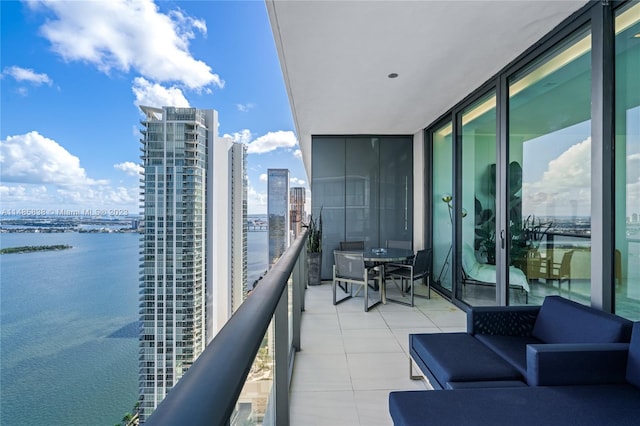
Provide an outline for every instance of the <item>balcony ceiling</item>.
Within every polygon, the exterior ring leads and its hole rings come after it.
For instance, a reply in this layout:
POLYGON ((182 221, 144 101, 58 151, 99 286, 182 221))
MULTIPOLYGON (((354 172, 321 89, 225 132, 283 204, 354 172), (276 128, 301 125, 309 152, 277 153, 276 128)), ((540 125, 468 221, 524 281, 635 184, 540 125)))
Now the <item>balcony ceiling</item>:
POLYGON ((266 0, 267 7, 307 173, 311 171, 311 134, 413 134, 421 130, 478 87, 588 1, 586 0, 419 1, 295 1, 266 0), (387 78, 390 73, 398 73, 398 78, 387 78))

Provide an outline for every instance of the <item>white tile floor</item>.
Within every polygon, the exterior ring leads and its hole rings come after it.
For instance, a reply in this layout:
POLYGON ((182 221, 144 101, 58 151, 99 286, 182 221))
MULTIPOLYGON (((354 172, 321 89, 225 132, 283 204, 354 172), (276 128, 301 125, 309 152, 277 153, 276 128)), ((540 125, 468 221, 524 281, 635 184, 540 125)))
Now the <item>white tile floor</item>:
POLYGON ((466 331, 466 316, 462 311, 432 291, 430 300, 417 298, 415 308, 392 303, 380 305, 364 313, 362 297, 354 298, 336 306, 332 305, 331 284, 325 281, 322 285, 308 288, 306 295, 306 309, 302 316, 301 351, 297 353, 293 373, 290 404, 291 426, 320 426, 393 425, 388 412, 388 393, 393 390, 428 389, 425 381, 414 381, 409 379, 408 334, 423 332, 466 331))

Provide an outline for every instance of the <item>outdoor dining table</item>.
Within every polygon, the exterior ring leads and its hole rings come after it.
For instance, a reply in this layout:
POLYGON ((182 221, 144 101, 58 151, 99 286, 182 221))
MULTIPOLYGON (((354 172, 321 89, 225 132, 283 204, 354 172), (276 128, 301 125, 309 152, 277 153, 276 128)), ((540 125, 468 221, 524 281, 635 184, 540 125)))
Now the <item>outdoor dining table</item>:
POLYGON ((384 304, 386 304, 385 266, 385 264, 403 262, 414 256, 414 252, 410 249, 392 248, 370 248, 364 250, 363 257, 365 262, 369 262, 379 267, 381 299, 384 304))

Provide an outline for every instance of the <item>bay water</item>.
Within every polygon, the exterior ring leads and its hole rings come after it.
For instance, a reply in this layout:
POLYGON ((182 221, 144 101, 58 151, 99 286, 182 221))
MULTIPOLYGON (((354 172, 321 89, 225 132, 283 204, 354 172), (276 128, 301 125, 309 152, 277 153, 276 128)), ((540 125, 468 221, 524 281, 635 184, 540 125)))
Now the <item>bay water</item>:
MULTIPOLYGON (((0 425, 45 425, 112 426, 121 421, 126 412, 132 412, 138 396, 138 322, 139 233, 69 233, 0 233, 0 247, 65 244, 73 246, 66 250, 0 255, 0 425)), ((248 237, 248 273, 249 285, 265 271, 267 262, 267 232, 249 232, 248 237)))

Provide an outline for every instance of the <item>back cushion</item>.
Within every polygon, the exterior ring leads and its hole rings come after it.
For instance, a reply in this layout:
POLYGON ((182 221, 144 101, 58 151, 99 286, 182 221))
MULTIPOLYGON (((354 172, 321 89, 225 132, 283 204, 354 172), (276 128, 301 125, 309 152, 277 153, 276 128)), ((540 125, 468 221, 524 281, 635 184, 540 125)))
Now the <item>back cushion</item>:
POLYGON ((632 322, 625 319, 563 298, 559 296, 547 296, 542 305, 534 326, 532 335, 546 343, 602 343, 629 342, 632 322))
POLYGON ((629 351, 626 376, 627 381, 640 389, 640 321, 633 324, 633 331, 629 351))

